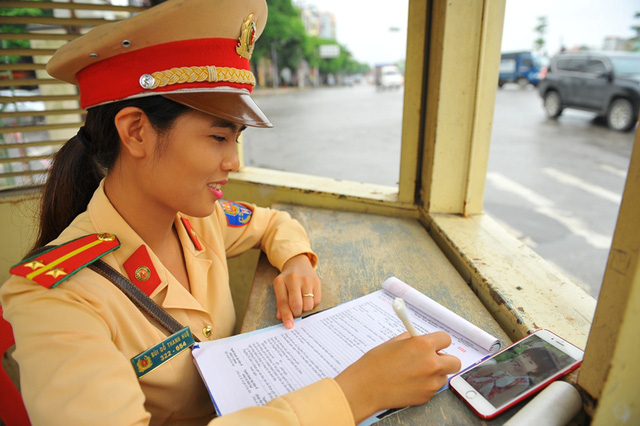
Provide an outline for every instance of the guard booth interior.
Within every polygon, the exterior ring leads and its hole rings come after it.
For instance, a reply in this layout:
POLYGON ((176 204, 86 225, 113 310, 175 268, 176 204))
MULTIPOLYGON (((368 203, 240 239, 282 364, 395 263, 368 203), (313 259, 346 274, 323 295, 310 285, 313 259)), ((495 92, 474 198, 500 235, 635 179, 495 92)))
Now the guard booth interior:
MULTIPOLYGON (((471 2, 463 0, 410 0, 409 6, 400 182, 397 189, 243 166, 232 178, 225 193, 229 198, 249 200, 260 205, 280 205, 302 212, 308 226, 314 227, 314 217, 328 218, 332 214, 365 215, 371 233, 378 226, 390 226, 386 219, 393 217, 410 220, 424 230, 442 257, 472 291, 460 303, 467 306, 479 303, 488 311, 509 340, 515 340, 538 328, 548 328, 587 350, 580 371, 569 378, 582 392, 586 416, 590 416, 592 424, 607 424, 638 417, 638 384, 631 379, 639 376, 638 365, 634 360, 640 344, 632 328, 639 320, 640 276, 638 265, 640 234, 633 215, 640 207, 640 151, 634 150, 616 230, 598 303, 503 229, 482 211, 483 197, 498 75, 505 0, 486 0, 471 2)), ((9 265, 16 263, 31 242, 33 225, 32 210, 38 199, 34 191, 24 189, 0 192, 1 267, 0 280, 6 279, 9 265)), ((244 307, 254 273, 233 275, 241 312, 244 307)), ((254 271, 258 259, 256 254, 231 260, 231 269, 254 271)), ((356 282, 370 278, 356 267, 342 271, 340 279, 356 282)), ((406 241, 398 246, 409 255, 414 243, 412 234, 396 233, 406 241)), ((334 253, 329 241, 319 249, 327 254, 325 263, 344 253, 334 253)), ((368 230, 357 226, 350 232, 344 227, 347 241, 368 230)), ((436 283, 434 291, 447 292, 447 283, 436 283)))

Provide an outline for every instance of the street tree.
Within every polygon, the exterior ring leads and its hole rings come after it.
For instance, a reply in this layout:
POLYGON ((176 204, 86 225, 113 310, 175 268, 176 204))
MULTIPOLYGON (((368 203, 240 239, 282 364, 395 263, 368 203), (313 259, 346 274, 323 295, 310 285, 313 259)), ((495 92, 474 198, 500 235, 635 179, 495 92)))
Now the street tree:
POLYGON ((546 32, 547 28, 547 16, 541 16, 537 18, 538 22, 534 30, 538 37, 534 41, 534 50, 540 54, 544 53, 544 48, 546 43, 544 36, 546 32))

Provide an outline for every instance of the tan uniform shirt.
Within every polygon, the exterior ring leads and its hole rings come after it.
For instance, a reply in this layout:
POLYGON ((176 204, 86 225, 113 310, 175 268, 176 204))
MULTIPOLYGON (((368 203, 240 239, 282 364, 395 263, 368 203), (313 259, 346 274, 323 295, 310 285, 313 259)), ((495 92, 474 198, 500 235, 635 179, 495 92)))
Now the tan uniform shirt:
MULTIPOLYGON (((50 290, 26 278, 13 276, 0 288, 0 298, 6 317, 12 325, 17 343, 14 355, 20 366, 22 394, 33 424, 59 425, 204 424, 210 420, 214 410, 206 389, 194 365, 190 351, 186 351, 139 379, 134 372, 129 359, 167 338, 167 334, 149 321, 117 287, 91 270, 85 268, 50 290)), ((272 264, 280 269, 287 260, 300 253, 308 253, 315 262, 304 229, 286 213, 244 204, 253 211, 248 223, 232 227, 219 202, 214 214, 206 218, 188 218, 202 249, 198 250, 178 215, 175 220, 190 281, 191 292, 186 290, 148 249, 153 266, 161 281, 150 297, 183 325, 188 325, 195 336, 205 342, 204 327, 212 326, 211 339, 226 337, 232 334, 235 324, 235 315, 229 285, 226 258, 258 246, 266 252, 272 264)), ((274 400, 265 406, 246 409, 214 420, 213 424, 305 424, 353 424, 352 414, 345 397, 337 383, 330 378, 274 400)), ((120 248, 104 256, 103 260, 127 276, 123 265, 144 242, 129 226, 110 203, 101 184, 85 211, 51 244, 61 244, 88 234, 103 232, 115 234, 121 243, 120 248)))

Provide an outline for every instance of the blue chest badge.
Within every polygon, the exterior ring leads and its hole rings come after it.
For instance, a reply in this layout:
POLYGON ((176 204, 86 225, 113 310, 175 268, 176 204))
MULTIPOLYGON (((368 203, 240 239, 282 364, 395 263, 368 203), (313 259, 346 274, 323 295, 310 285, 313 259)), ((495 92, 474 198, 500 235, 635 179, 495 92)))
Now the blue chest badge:
POLYGON ((244 226, 248 224, 250 220, 252 215, 252 211, 248 208, 240 204, 231 201, 223 200, 218 200, 226 216, 227 222, 229 226, 234 227, 240 227, 244 226))
POLYGON ((136 373, 139 378, 173 358, 180 353, 194 345, 195 341, 189 327, 187 326, 156 345, 131 358, 132 365, 136 373))

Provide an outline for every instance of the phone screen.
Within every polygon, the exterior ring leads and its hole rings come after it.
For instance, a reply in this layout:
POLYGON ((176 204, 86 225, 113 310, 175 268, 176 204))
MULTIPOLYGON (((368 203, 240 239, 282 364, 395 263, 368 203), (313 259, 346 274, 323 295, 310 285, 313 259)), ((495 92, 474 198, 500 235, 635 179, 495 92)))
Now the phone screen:
POLYGON ((542 383, 581 360, 573 357, 533 333, 516 344, 494 356, 489 360, 474 367, 460 375, 470 386, 496 409, 500 408, 542 383))

